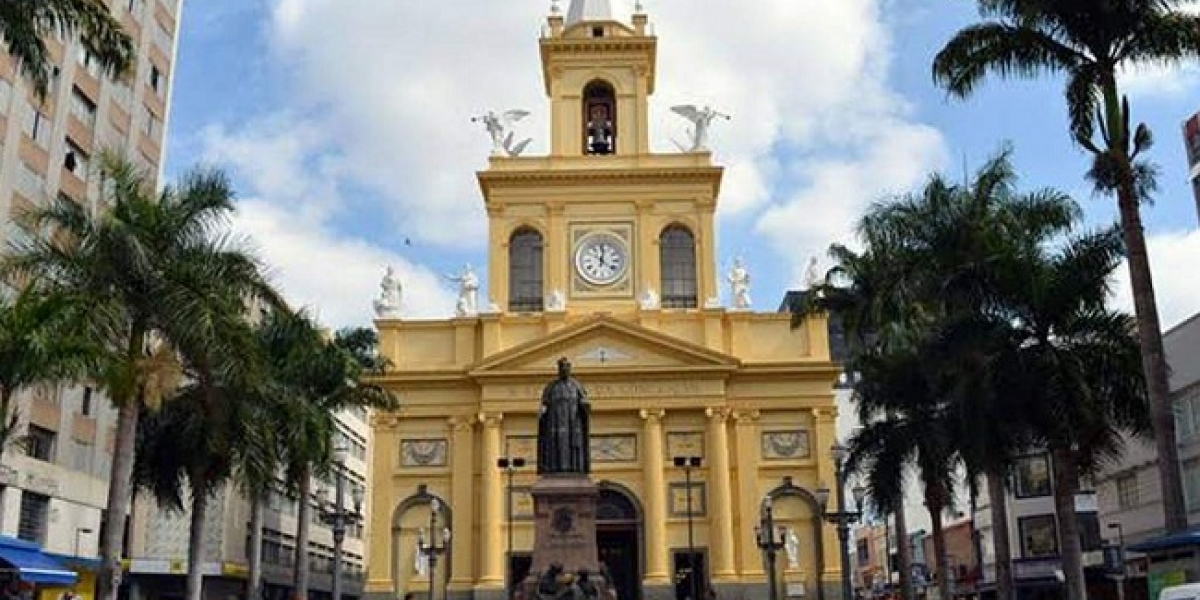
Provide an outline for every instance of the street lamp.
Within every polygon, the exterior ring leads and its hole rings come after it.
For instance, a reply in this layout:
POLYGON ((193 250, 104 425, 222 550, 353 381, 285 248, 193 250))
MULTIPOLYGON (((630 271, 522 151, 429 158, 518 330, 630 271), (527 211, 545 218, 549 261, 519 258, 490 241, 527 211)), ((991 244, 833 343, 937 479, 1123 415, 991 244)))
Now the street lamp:
POLYGON ((777 600, 776 554, 786 546, 786 530, 782 527, 778 529, 778 538, 774 537, 777 531, 774 523, 772 498, 768 495, 762 502, 762 516, 760 525, 755 527, 756 537, 756 545, 764 552, 768 575, 768 600, 777 600))
MULTIPOLYGON (((438 556, 447 552, 452 533, 449 527, 442 527, 441 532, 441 541, 437 540, 438 532, 437 525, 438 515, 441 510, 441 501, 435 497, 430 500, 429 540, 426 540, 424 527, 419 531, 418 548, 422 555, 426 557, 429 573, 429 599, 434 600, 435 578, 438 556)), ((445 591, 442 599, 446 598, 445 591)))
POLYGON ((1125 596, 1124 581, 1126 573, 1125 550, 1125 541, 1122 523, 1108 523, 1107 528, 1112 529, 1116 529, 1118 533, 1118 563, 1120 569, 1114 577, 1117 584, 1118 600, 1124 600, 1125 596))
POLYGON ((675 467, 684 469, 685 474, 687 527, 688 533, 689 565, 691 600, 701 600, 699 593, 699 574, 696 566, 697 560, 694 542, 694 530, 692 492, 692 469, 701 467, 702 458, 698 456, 675 456, 673 462, 675 467))
POLYGON ((323 497, 325 493, 323 487, 320 493, 322 497, 319 503, 321 507, 319 517, 322 523, 330 525, 333 537, 333 553, 332 600, 342 600, 343 544, 348 525, 362 520, 363 489, 357 485, 353 486, 351 493, 354 506, 353 513, 347 511, 345 505, 345 463, 348 453, 348 447, 342 443, 338 443, 333 450, 333 463, 335 483, 334 502, 332 507, 328 507, 323 497))
POLYGON ((94 531, 90 528, 75 528, 74 551, 74 555, 78 558, 80 555, 80 536, 83 534, 90 534, 94 531))
POLYGON ((853 597, 853 592, 850 575, 847 566, 849 562, 849 528, 852 523, 858 522, 862 514, 860 509, 866 490, 861 486, 855 486, 852 491, 856 510, 852 511, 847 510, 845 499, 845 487, 847 474, 845 467, 849 452, 847 448, 839 442, 831 448, 830 455, 833 460, 836 485, 836 511, 830 512, 825 510, 828 503, 830 491, 823 487, 816 491, 817 499, 826 521, 836 525, 839 540, 842 568, 842 600, 847 600, 853 597))
POLYGON ((497 461, 497 466, 507 474, 507 549, 506 568, 507 578, 506 582, 507 594, 510 599, 514 598, 515 587, 513 558, 514 542, 514 516, 513 495, 514 487, 513 482, 515 470, 525 467, 526 459, 519 457, 500 457, 497 461))

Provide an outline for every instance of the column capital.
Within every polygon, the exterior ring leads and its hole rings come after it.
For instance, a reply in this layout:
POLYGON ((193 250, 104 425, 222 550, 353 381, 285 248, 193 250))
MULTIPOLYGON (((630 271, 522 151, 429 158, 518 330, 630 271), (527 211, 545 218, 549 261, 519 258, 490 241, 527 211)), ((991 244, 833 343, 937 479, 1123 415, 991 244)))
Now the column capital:
POLYGON ((710 407, 706 409, 705 413, 707 417, 716 422, 724 422, 733 416, 734 412, 731 408, 723 406, 719 407, 710 407))
POLYGON ((817 407, 811 409, 811 413, 814 419, 814 420, 828 422, 836 420, 838 412, 836 407, 817 407))
POLYGON ((641 409, 639 412, 640 417, 649 424, 658 424, 665 416, 666 411, 661 409, 641 409))
POLYGON ((749 425, 755 422, 760 418, 761 414, 760 410, 733 410, 732 415, 733 419, 739 424, 749 425))
POLYGON ((478 422, 489 428, 499 427, 502 422, 504 417, 503 413, 490 413, 480 412, 477 416, 478 422))
POLYGON ((455 432, 471 431, 474 427, 475 419, 470 416, 452 416, 447 419, 447 428, 455 432))

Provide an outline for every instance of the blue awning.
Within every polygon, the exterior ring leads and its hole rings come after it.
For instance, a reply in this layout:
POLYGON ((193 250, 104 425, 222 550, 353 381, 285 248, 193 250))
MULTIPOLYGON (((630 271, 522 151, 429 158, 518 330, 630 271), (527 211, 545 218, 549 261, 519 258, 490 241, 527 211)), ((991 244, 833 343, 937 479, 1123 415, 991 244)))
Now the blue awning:
POLYGON ((1171 534, 1149 539, 1139 543, 1129 544, 1127 548, 1133 551, 1147 553, 1162 550, 1169 550, 1190 547, 1200 547, 1200 529, 1193 529, 1187 531, 1171 534))
POLYGON ((37 584, 60 585, 73 585, 77 579, 76 573, 66 568, 62 564, 46 555, 37 544, 23 540, 0 536, 0 563, 9 570, 17 572, 21 580, 37 584))

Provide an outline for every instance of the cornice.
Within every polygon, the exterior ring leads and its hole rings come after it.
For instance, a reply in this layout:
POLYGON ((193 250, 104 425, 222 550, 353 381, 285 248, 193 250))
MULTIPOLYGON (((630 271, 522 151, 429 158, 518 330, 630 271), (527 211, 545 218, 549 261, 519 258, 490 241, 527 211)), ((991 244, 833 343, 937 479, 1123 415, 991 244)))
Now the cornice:
POLYGON ((601 183, 638 183, 693 182, 706 183, 712 185, 714 197, 718 195, 724 168, 716 166, 702 167, 669 167, 665 168, 643 167, 609 169, 515 170, 492 170, 476 172, 482 193, 487 197, 492 189, 517 185, 523 186, 536 185, 585 186, 601 183))

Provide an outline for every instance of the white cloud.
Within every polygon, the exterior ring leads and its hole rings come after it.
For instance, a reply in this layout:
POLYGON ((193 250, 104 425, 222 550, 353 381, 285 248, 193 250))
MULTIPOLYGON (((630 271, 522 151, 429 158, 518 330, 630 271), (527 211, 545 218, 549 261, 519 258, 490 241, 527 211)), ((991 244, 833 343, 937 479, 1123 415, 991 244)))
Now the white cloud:
POLYGON ((1179 99, 1194 91, 1200 83, 1200 67, 1190 64, 1169 66, 1161 65, 1143 65, 1122 71, 1118 77, 1122 91, 1134 97, 1156 97, 1174 99, 1179 99))
MULTIPOLYGON (((1200 279, 1194 275, 1197 259, 1200 255, 1200 230, 1193 229, 1189 231, 1152 235, 1147 240, 1153 280, 1162 330, 1165 331, 1200 311, 1200 279)), ((1127 266, 1122 265, 1117 275, 1117 285, 1113 296, 1118 306, 1132 313, 1133 309, 1132 294, 1127 266)))
MULTIPOLYGON (((693 0, 687 3, 655 2, 648 7, 659 43, 659 78, 651 116, 653 146, 660 151, 675 151, 671 140, 684 138, 685 123, 668 110, 672 104, 709 104, 734 117, 714 124, 713 140, 718 162, 728 168, 721 200, 721 214, 754 213, 794 217, 814 211, 820 218, 796 220, 806 247, 817 253, 842 233, 853 214, 880 191, 865 182, 889 179, 897 186, 912 180, 940 160, 942 140, 934 130, 911 122, 904 105, 886 86, 890 39, 881 15, 882 0, 761 0, 750 6, 740 0, 693 0), (770 197, 780 175, 798 174, 789 184, 799 187, 776 199, 770 197)), ((489 143, 482 129, 468 119, 486 109, 530 108, 534 116, 517 126, 519 133, 535 137, 530 153, 545 152, 548 118, 537 54, 537 34, 548 8, 536 2, 396 2, 389 0, 357 0, 352 11, 339 0, 275 0, 272 37, 275 56, 294 78, 296 97, 315 119, 340 158, 337 175, 377 189, 387 201, 380 207, 406 235, 435 244, 461 246, 464 237, 482 250, 486 222, 471 169, 484 167, 489 143)), ((796 236, 780 226, 759 225, 780 255, 792 260, 796 236)), ((618 15, 625 19, 629 4, 616 1, 618 15)))

